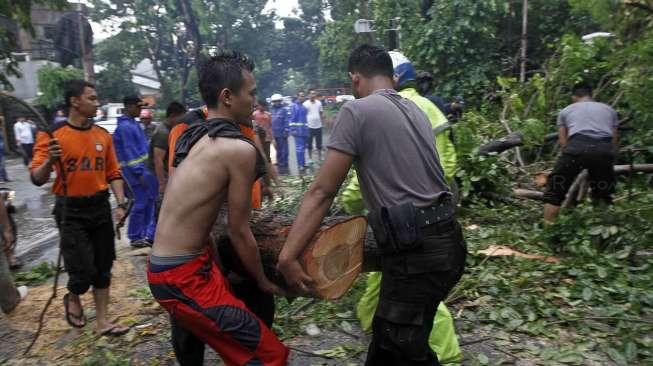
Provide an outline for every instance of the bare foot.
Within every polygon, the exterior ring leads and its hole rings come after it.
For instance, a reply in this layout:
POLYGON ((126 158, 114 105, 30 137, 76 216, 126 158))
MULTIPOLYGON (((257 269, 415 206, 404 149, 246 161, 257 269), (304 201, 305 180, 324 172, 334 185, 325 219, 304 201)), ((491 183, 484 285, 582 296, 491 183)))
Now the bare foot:
POLYGON ((111 323, 107 323, 100 325, 99 322, 96 329, 96 333, 103 336, 120 336, 126 334, 130 329, 129 327, 111 323))

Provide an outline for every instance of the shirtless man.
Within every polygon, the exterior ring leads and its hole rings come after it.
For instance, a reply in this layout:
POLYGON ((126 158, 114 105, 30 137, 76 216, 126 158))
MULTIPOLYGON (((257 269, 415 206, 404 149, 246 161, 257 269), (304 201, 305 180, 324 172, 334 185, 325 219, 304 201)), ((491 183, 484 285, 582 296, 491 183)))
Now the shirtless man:
POLYGON ((229 289, 227 282, 216 265, 209 245, 211 229, 223 204, 228 201, 228 232, 238 256, 251 276, 265 292, 279 294, 283 292, 265 276, 256 243, 249 226, 251 191, 252 184, 264 171, 264 162, 251 141, 241 134, 238 124, 251 125, 251 115, 255 102, 256 84, 252 73, 254 65, 247 57, 237 52, 227 51, 209 59, 201 68, 199 86, 201 95, 208 108, 207 121, 188 128, 177 144, 175 161, 179 161, 174 178, 168 184, 162 207, 148 270, 148 279, 153 296, 171 315, 175 322, 216 350, 227 365, 285 365, 289 351, 262 321, 253 314, 229 289))

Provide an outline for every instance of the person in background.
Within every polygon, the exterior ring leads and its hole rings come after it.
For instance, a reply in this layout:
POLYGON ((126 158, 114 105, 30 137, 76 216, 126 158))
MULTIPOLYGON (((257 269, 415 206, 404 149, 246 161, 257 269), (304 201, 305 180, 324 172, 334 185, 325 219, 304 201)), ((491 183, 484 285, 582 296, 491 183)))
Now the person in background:
POLYGON ((171 129, 178 124, 179 118, 186 113, 186 108, 178 102, 173 101, 166 108, 166 120, 156 128, 151 138, 149 156, 149 169, 154 172, 158 182, 158 193, 155 210, 155 221, 158 217, 160 206, 167 183, 168 177, 168 172, 169 148, 168 141, 171 129))
MULTIPOLYGON (((0 253, 0 308, 4 314, 9 313, 15 309, 22 299, 26 297, 28 290, 27 286, 22 286, 16 287, 11 274, 7 257, 2 253, 0 253)), ((0 227, 2 231, 2 246, 3 251, 8 251, 15 242, 15 236, 11 226, 6 208, 3 200, 0 200, 0 227)))
POLYGON ((557 123, 559 130, 559 143, 563 150, 547 180, 547 189, 544 196, 544 221, 549 224, 555 221, 567 193, 578 174, 585 169, 588 169, 592 201, 596 203, 611 204, 616 184, 616 177, 614 171, 614 163, 619 144, 619 135, 618 131, 619 123, 617 112, 610 106, 593 100, 591 86, 584 83, 574 85, 571 99, 573 103, 565 108, 559 113, 557 123))
POLYGON ((53 122, 56 125, 67 122, 67 118, 63 109, 58 109, 55 114, 55 116, 53 122))
POLYGON ((33 154, 34 140, 34 135, 32 125, 27 121, 25 117, 19 117, 14 125, 14 134, 17 146, 21 148, 22 152, 24 166, 28 166, 32 159, 33 154))
POLYGON ((156 225, 154 216, 156 199, 158 192, 158 184, 157 180, 147 167, 149 145, 143 129, 135 118, 139 116, 144 105, 139 96, 127 96, 123 100, 125 114, 118 118, 118 125, 113 135, 113 139, 118 160, 121 166, 122 175, 131 188, 134 197, 129 197, 135 200, 129 219, 128 236, 131 246, 138 248, 152 245, 156 225))
POLYGON ((309 152, 309 159, 313 161, 313 141, 315 141, 315 146, 317 150, 317 157, 320 161, 322 158, 322 137, 323 121, 325 120, 322 103, 317 98, 317 94, 315 90, 311 90, 309 93, 309 99, 304 102, 303 104, 307 111, 307 122, 309 134, 307 145, 307 148, 309 152))
POLYGON ((153 117, 152 111, 149 109, 142 109, 140 112, 140 122, 148 141, 150 141, 155 130, 157 126, 152 123, 153 117))
POLYGON ((449 186, 453 181, 456 173, 457 165, 457 155, 453 143, 446 132, 448 131, 442 128, 447 125, 447 119, 443 113, 431 102, 427 98, 423 97, 417 92, 415 78, 416 73, 410 60, 400 53, 395 51, 388 52, 392 58, 395 75, 395 88, 401 96, 412 101, 426 114, 431 124, 435 138, 435 142, 440 162, 444 171, 445 177, 449 186))
POLYGON ((287 173, 288 171, 288 157, 289 153, 288 149, 289 121, 290 117, 288 109, 283 104, 283 97, 279 94, 273 94, 270 99, 272 104, 271 110, 272 122, 272 130, 275 143, 276 153, 276 163, 280 174, 287 173))
POLYGON ((271 115, 266 109, 268 104, 263 100, 259 100, 256 106, 256 109, 253 113, 253 118, 262 133, 259 134, 259 137, 263 146, 264 152, 268 161, 271 161, 270 150, 270 146, 273 140, 272 127, 271 123, 272 119, 271 115))
POLYGON ((306 169, 305 160, 306 149, 305 144, 309 134, 307 124, 307 110, 303 104, 305 97, 303 92, 299 92, 292 105, 289 126, 291 135, 293 136, 295 144, 297 164, 300 173, 306 169))

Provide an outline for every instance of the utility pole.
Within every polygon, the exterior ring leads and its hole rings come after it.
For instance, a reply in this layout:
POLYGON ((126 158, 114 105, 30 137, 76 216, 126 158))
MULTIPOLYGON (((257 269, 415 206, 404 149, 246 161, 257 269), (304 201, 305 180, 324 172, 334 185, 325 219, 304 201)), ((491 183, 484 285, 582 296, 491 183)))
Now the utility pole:
POLYGON ((388 50, 399 50, 399 18, 393 18, 389 20, 388 39, 388 50))
POLYGON ((93 83, 95 82, 94 74, 93 59, 92 50, 87 50, 85 39, 85 26, 86 22, 84 20, 83 13, 83 4, 78 2, 78 27, 80 47, 80 60, 84 73, 84 80, 93 83))
POLYGON ((520 59, 521 63, 520 68, 520 83, 524 83, 526 80, 526 73, 527 51, 527 37, 528 15, 528 0, 523 0, 522 13, 522 23, 521 46, 520 59))

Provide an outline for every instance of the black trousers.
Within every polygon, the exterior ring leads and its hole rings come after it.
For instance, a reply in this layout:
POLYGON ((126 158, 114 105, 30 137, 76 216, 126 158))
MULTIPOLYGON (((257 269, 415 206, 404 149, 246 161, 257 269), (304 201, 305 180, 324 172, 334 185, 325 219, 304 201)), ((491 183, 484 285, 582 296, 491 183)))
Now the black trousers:
POLYGON ((34 144, 33 143, 31 144, 21 144, 21 146, 23 150, 23 155, 22 153, 24 165, 27 166, 29 165, 33 157, 33 148, 34 144))
POLYGON ((94 196, 83 198, 73 197, 68 199, 64 221, 63 202, 64 198, 58 196, 55 205, 54 212, 61 238, 61 251, 65 267, 69 277, 67 287, 71 293, 79 295, 83 294, 92 286, 99 289, 110 287, 112 265, 116 257, 112 216, 107 192, 102 192, 94 196))
POLYGON ((379 303, 372 323, 373 337, 368 352, 366 366, 429 366, 440 365, 437 356, 431 349, 428 343, 438 305, 445 298, 461 277, 464 270, 466 255, 466 248, 461 228, 457 223, 453 223, 448 230, 439 232, 424 231, 421 247, 408 253, 384 257, 382 265, 382 277, 379 303))
MULTIPOLYGON (((234 283, 230 283, 231 290, 235 296, 244 302, 248 308, 262 320, 267 326, 271 328, 274 317, 275 308, 274 297, 261 291, 255 281, 251 280, 243 280, 242 282, 234 283)), ((175 322, 171 316, 171 323, 172 343, 176 358, 181 366, 188 366, 203 365, 204 357, 205 344, 191 333, 175 322)))
POLYGON ((611 138, 597 139, 574 134, 558 159, 552 172, 548 177, 547 188, 544 197, 544 202, 554 205, 560 206, 564 200, 568 191, 579 173, 587 168, 592 200, 601 202, 610 203, 616 186, 616 178, 613 167, 615 159, 611 138))
POLYGON ((309 136, 307 142, 307 149, 310 153, 313 149, 313 140, 315 141, 315 145, 318 151, 322 149, 322 132, 323 128, 309 128, 309 136))

